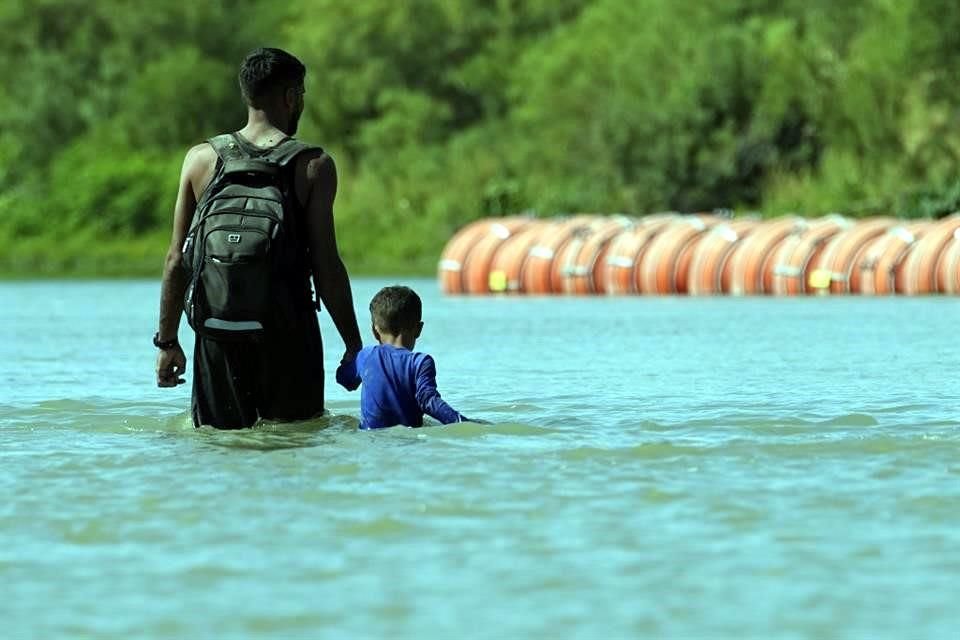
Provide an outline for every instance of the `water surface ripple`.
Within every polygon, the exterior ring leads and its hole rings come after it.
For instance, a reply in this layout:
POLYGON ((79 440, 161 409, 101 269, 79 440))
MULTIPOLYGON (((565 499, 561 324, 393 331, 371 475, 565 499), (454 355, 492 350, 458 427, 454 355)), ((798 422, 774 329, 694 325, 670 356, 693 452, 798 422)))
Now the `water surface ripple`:
MULTIPOLYGON (((152 282, 0 283, 0 359, 0 490, 6 498, 0 508, 0 614, 6 638, 222 638, 954 638, 960 620, 960 403, 957 299, 442 298, 433 280, 413 281, 424 299, 426 325, 420 347, 437 358, 440 389, 453 406, 496 424, 358 432, 358 397, 332 385, 332 373, 341 350, 325 315, 328 415, 313 421, 229 432, 192 428, 186 413, 189 389, 159 390, 152 385, 157 284, 152 282)), ((358 280, 355 295, 364 326, 366 302, 383 281, 358 280)))

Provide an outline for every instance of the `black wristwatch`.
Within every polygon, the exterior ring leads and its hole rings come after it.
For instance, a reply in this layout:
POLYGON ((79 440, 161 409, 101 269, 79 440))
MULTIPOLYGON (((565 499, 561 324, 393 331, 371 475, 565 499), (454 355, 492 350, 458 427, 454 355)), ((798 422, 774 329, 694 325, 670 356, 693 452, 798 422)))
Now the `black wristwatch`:
POLYGON ((159 349, 164 350, 168 350, 179 346, 179 343, 176 337, 170 340, 166 341, 159 341, 159 331, 153 336, 153 345, 159 349))

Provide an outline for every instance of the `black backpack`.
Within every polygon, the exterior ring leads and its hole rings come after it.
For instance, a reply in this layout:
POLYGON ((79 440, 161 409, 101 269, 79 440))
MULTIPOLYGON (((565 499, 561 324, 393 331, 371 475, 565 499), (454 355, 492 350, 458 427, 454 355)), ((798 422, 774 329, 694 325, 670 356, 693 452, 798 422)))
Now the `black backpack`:
POLYGON ((185 311, 189 324, 198 334, 221 339, 248 339, 260 335, 270 324, 271 312, 276 302, 274 291, 296 267, 298 237, 292 212, 295 202, 292 159, 306 150, 319 148, 290 138, 269 149, 260 150, 234 134, 223 134, 208 140, 220 158, 216 173, 201 198, 183 248, 183 262, 190 275, 185 297, 185 311))

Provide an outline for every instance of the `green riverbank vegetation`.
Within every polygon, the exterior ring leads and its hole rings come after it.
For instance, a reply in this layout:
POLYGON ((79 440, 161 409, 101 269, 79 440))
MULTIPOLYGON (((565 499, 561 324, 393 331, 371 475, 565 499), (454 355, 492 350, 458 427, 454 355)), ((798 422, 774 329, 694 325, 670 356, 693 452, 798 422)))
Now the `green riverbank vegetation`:
POLYGON ((287 47, 308 65, 306 108, 299 136, 325 146, 341 170, 336 224, 344 259, 353 273, 431 273, 445 241, 459 227, 477 217, 531 211, 542 217, 570 212, 642 213, 729 208, 739 212, 866 215, 939 216, 959 208, 960 185, 960 4, 953 0, 418 0, 400 3, 375 0, 224 0, 195 3, 110 0, 0 0, 0 132, 0 272, 10 275, 160 275, 180 165, 186 148, 220 131, 240 129, 246 119, 235 77, 245 52, 260 45, 287 47))

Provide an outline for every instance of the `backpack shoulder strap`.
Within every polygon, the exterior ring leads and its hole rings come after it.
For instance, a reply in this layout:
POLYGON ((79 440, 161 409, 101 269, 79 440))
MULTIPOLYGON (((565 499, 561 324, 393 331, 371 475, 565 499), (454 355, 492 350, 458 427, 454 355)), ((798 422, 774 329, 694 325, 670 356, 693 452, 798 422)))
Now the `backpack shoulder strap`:
POLYGON ((247 155, 232 133, 227 133, 218 135, 208 139, 207 142, 213 147, 220 159, 224 162, 247 159, 247 155))
MULTIPOLYGON (((234 161, 243 160, 246 156, 230 133, 213 136, 205 141, 217 152, 218 159, 214 174, 205 188, 197 203, 197 211, 202 211, 219 191, 222 185, 225 174, 224 170, 228 161, 234 161)), ((197 226, 203 216, 195 216, 191 226, 197 226)))
POLYGON ((273 149, 265 158, 281 166, 285 166, 302 153, 309 151, 316 151, 324 154, 323 148, 293 138, 289 138, 273 149))

